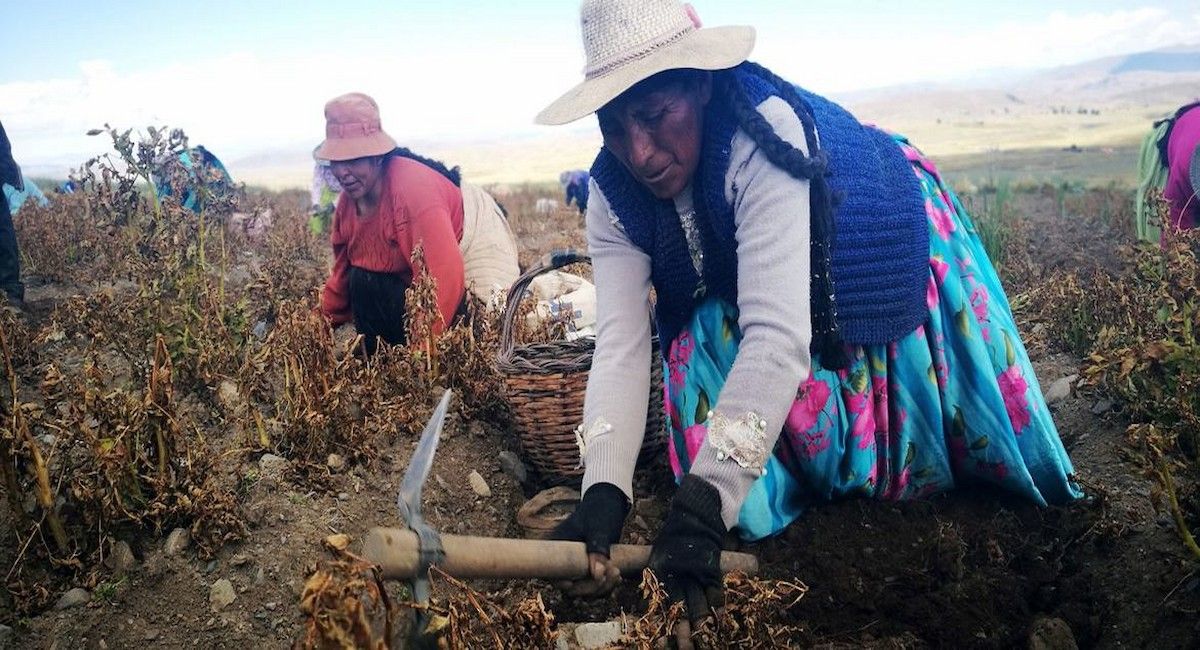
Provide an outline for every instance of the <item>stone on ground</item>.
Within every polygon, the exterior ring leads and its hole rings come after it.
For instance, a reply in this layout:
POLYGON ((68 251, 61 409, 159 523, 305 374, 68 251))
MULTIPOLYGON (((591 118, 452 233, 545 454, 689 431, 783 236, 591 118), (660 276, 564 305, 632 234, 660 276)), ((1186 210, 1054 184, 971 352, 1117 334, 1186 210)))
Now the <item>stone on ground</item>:
POLYGON ((1045 617, 1035 620, 1029 639, 1029 650, 1079 650, 1072 631, 1068 624, 1060 618, 1052 618, 1045 617))
POLYGON ((484 479, 478 472, 473 470, 469 475, 468 478, 470 485, 477 495, 486 498, 491 496, 491 490, 487 483, 484 479))
POLYGON ((210 589, 210 606, 213 611, 218 612, 222 610, 236 600, 236 593, 231 583, 228 579, 222 579, 215 581, 210 589))
POLYGON ((613 646, 618 644, 623 636, 623 629, 621 621, 610 621, 598 623, 586 623, 578 625, 575 629, 575 639, 582 650, 596 650, 613 646))
POLYGON ((91 597, 89 592, 85 589, 81 588, 74 588, 62 595, 55 605, 55 609, 61 610, 70 608, 85 604, 90 601, 91 597))

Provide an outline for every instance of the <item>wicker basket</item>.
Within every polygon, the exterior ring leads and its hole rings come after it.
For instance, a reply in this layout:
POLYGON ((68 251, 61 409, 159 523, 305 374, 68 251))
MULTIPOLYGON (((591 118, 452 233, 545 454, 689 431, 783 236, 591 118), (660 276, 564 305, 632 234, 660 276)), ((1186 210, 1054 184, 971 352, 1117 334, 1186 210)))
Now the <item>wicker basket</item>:
MULTIPOLYGON (((530 282, 539 275, 576 263, 590 262, 590 257, 573 251, 554 252, 543 263, 525 272, 509 290, 503 316, 498 366, 505 383, 506 394, 523 454, 549 485, 580 485, 583 473, 574 431, 582 422, 585 392, 595 344, 593 337, 547 343, 514 345, 514 331, 521 301, 530 282)), ((665 445, 662 406, 663 391, 662 364, 657 336, 652 341, 652 366, 646 430, 638 464, 658 457, 665 445)))

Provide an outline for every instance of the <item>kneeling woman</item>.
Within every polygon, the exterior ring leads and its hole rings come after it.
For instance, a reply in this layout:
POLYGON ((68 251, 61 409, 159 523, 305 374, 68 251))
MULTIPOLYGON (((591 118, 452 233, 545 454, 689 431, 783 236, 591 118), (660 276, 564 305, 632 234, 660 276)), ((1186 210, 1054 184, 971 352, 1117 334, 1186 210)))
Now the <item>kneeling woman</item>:
POLYGON ((352 321, 372 352, 380 338, 392 345, 405 343, 405 290, 418 278, 410 260, 417 245, 423 248, 425 270, 436 281, 437 305, 441 316, 440 331, 464 310, 467 291, 486 304, 493 304, 519 275, 515 240, 500 206, 482 188, 462 182, 458 171, 403 149, 382 129, 378 106, 372 98, 359 92, 337 97, 326 104, 326 138, 314 155, 329 162, 332 173, 343 190, 336 207, 330 234, 335 263, 322 295, 322 310, 335 326, 352 321))
POLYGON ((583 500, 557 536, 585 541, 591 555, 592 576, 602 585, 615 579, 606 552, 619 539, 632 494, 632 479, 644 429, 651 357, 648 297, 654 288, 658 331, 664 348, 671 465, 680 484, 649 561, 674 598, 685 599, 693 615, 704 609, 705 590, 719 585, 717 554, 727 529, 751 540, 778 533, 811 505, 839 498, 911 499, 971 483, 995 484, 1041 504, 1066 502, 1081 495, 995 272, 966 213, 929 160, 904 138, 861 123, 842 108, 746 60, 755 37, 747 26, 701 29, 693 11, 676 0, 585 0, 582 11, 588 78, 539 116, 540 123, 562 124, 596 113, 604 145, 591 170, 592 186, 586 221, 598 298, 598 333, 579 439, 585 471, 583 500))

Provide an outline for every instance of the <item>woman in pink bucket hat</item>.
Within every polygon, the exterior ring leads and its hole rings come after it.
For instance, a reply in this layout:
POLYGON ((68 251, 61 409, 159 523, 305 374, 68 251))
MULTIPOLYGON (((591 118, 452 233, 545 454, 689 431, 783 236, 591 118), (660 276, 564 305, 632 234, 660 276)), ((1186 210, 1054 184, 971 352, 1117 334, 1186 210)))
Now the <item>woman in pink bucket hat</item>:
POLYGON ((381 127, 379 108, 372 98, 362 93, 349 93, 330 100, 325 106, 326 138, 314 153, 316 159, 329 162, 330 170, 343 191, 337 201, 331 228, 334 264, 322 295, 322 310, 335 326, 352 321, 371 353, 380 338, 393 345, 405 342, 405 291, 416 278, 411 262, 415 247, 423 247, 426 271, 436 280, 437 302, 444 328, 463 310, 467 291, 486 304, 493 304, 519 275, 515 240, 501 208, 483 189, 461 180, 459 171, 401 148, 381 127))
POLYGON ((618 577, 607 559, 608 547, 619 539, 632 495, 632 477, 641 442, 651 362, 649 295, 654 289, 656 330, 663 344, 669 459, 679 485, 649 561, 672 595, 698 617, 720 584, 717 560, 727 531, 752 541, 776 534, 812 505, 839 498, 911 499, 970 483, 992 483, 1042 504, 1068 502, 1081 494, 1023 346, 1001 284, 969 218, 934 166, 904 138, 861 123, 842 108, 747 60, 756 36, 749 26, 703 28, 694 10, 676 0, 584 0, 581 24, 586 59, 585 80, 539 114, 539 123, 560 125, 595 113, 605 142, 592 167, 586 226, 598 295, 598 335, 578 440, 584 470, 582 502, 556 535, 586 542, 592 561, 592 581, 571 586, 576 594, 607 590, 618 577))

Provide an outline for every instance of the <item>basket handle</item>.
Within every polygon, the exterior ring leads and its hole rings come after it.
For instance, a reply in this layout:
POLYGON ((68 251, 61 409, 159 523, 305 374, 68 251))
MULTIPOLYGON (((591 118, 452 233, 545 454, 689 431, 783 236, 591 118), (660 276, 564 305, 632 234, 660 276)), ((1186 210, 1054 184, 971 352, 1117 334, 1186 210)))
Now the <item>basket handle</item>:
POLYGON ((502 319, 499 356, 501 360, 510 358, 514 345, 514 326, 521 299, 532 280, 541 275, 575 263, 591 262, 590 256, 574 249, 555 249, 545 256, 535 265, 519 277, 510 288, 507 294, 502 319))

